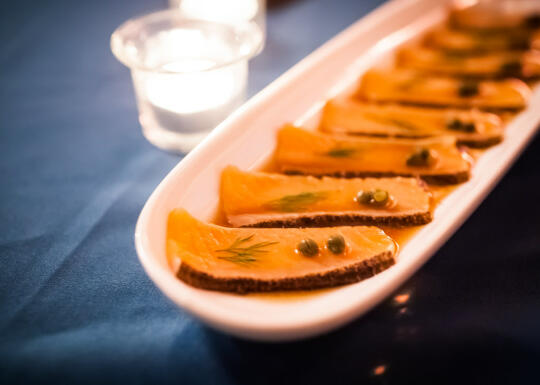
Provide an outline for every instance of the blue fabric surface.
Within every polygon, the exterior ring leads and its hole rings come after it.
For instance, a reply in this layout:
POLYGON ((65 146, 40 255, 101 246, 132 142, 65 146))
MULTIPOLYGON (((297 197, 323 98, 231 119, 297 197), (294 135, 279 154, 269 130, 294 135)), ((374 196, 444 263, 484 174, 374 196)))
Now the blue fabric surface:
MULTIPOLYGON (((540 204, 538 199, 540 142, 536 139, 508 175, 450 242, 396 294, 409 293, 410 301, 401 305, 390 299, 359 320, 334 333, 311 340, 286 344, 261 344, 243 341, 210 330, 168 302, 147 278, 137 260, 133 244, 134 225, 145 199, 180 158, 158 151, 141 137, 129 71, 114 59, 109 49, 109 34, 125 19, 165 7, 165 1, 67 1, 3 2, 0 9, 0 167, 2 178, 0 194, 0 383, 180 383, 184 384, 285 383, 414 383, 424 379, 441 383, 538 383, 537 365, 540 355, 540 204)), ((382 1, 305 0, 286 2, 269 10, 267 49, 250 64, 250 94, 255 93, 318 46, 376 6, 382 1)))

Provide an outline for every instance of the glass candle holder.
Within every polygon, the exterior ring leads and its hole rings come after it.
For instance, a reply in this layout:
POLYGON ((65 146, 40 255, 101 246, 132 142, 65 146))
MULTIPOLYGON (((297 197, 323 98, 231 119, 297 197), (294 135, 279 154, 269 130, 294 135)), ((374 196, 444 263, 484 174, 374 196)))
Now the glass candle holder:
POLYGON ((120 26, 111 36, 111 49, 117 59, 130 68, 139 112, 139 120, 146 138, 159 148, 180 153, 188 152, 197 144, 217 125, 244 101, 247 86, 248 60, 262 50, 261 30, 255 22, 242 22, 228 23, 187 17, 178 11, 168 10, 128 21, 120 26))

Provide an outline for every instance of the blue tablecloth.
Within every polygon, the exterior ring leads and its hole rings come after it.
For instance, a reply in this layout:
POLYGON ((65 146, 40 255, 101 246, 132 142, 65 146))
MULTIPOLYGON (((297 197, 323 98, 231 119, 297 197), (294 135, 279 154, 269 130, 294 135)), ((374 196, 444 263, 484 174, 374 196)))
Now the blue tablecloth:
MULTIPOLYGON (((137 260, 133 244, 134 223, 148 195, 179 159, 153 148, 141 135, 129 73, 109 52, 109 37, 114 28, 128 18, 166 7, 164 0, 84 1, 11 1, 0 4, 0 165, 2 185, 0 191, 0 383, 180 383, 184 384, 283 383, 412 383, 429 380, 433 383, 538 383, 537 369, 540 356, 540 216, 539 184, 540 143, 537 139, 480 208, 436 256, 395 294, 367 315, 334 333, 311 340, 285 344, 262 344, 243 341, 212 331, 171 304, 148 279, 137 260)), ((311 51, 376 6, 381 1, 307 0, 284 2, 268 11, 268 40, 266 49, 250 66, 250 94, 255 93, 311 51)))

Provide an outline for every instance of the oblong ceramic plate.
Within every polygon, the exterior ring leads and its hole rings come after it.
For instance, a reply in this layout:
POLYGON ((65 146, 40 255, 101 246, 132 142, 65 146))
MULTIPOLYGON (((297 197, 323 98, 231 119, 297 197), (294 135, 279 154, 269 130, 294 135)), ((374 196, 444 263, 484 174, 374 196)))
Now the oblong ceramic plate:
POLYGON ((402 248, 396 265, 374 277, 358 283, 310 295, 285 297, 243 296, 202 290, 191 287, 178 280, 167 264, 165 252, 166 219, 171 209, 182 207, 201 220, 210 220, 215 214, 218 203, 219 178, 224 165, 235 165, 243 169, 256 169, 268 161, 274 149, 276 132, 287 121, 308 125, 326 99, 354 85, 363 71, 372 66, 390 60, 393 50, 402 43, 416 38, 429 27, 441 21, 446 13, 447 1, 421 0, 394 0, 384 5, 353 25, 310 55, 249 101, 222 124, 200 145, 180 162, 158 186, 145 205, 138 220, 135 235, 136 248, 141 262, 151 279, 176 304, 211 327, 243 338, 272 341, 300 339, 334 329, 363 314, 395 290, 434 254, 476 208, 507 170, 533 136, 540 121, 540 115, 534 113, 534 106, 540 106, 539 92, 534 94, 530 107, 514 118, 507 128, 505 142, 485 152, 475 166, 471 180, 454 190, 436 209, 433 222, 423 228, 402 248))

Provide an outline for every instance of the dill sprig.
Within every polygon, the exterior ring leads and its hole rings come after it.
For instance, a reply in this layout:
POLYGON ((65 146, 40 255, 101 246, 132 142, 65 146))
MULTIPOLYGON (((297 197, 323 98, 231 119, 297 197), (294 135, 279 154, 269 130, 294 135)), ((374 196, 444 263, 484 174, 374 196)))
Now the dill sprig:
POLYGON ((444 58, 450 61, 459 62, 463 61, 467 56, 467 54, 459 51, 448 50, 444 50, 443 52, 442 50, 442 56, 443 54, 444 58))
POLYGON ((350 157, 356 154, 358 150, 359 149, 347 147, 336 147, 324 153, 323 154, 323 155, 332 157, 337 158, 345 158, 350 157))
POLYGON ((397 86, 402 91, 409 91, 413 89, 416 86, 424 82, 425 79, 421 76, 419 75, 414 75, 409 79, 408 79, 397 86))
POLYGON ((303 192, 298 194, 290 195, 286 195, 278 199, 269 202, 265 204, 265 207, 273 210, 277 210, 283 212, 288 212, 301 211, 305 210, 308 206, 326 198, 328 196, 328 192, 324 191, 317 192, 303 192))
POLYGON ((384 117, 372 116, 370 119, 383 124, 389 124, 403 128, 409 130, 417 130, 418 128, 412 123, 399 119, 388 117, 384 117))
POLYGON ((388 121, 390 123, 403 128, 410 130, 415 130, 418 128, 413 124, 402 120, 389 118, 388 121))
POLYGON ((253 234, 244 238, 237 238, 228 248, 215 250, 217 252, 226 253, 229 255, 217 257, 221 259, 240 264, 248 264, 257 261, 257 256, 264 253, 266 253, 270 250, 264 249, 280 242, 261 242, 253 244, 249 246, 240 246, 253 239, 254 235, 253 234))

